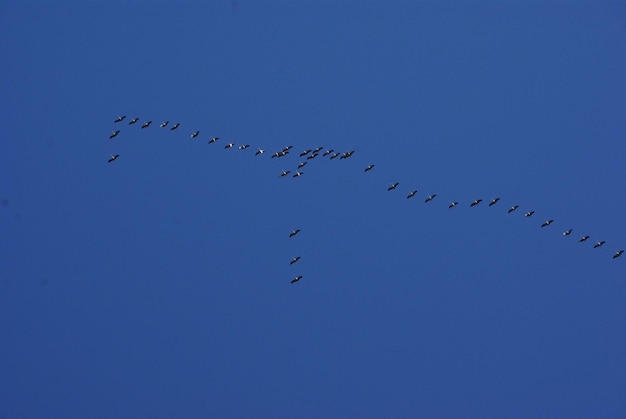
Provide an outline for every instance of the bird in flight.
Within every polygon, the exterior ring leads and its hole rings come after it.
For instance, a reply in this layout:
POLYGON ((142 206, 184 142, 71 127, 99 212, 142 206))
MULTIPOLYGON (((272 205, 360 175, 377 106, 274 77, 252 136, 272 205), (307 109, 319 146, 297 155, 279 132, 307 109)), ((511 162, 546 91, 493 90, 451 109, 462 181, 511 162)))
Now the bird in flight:
POLYGON ((595 243, 597 244, 594 244, 593 248, 597 248, 600 247, 605 244, 605 241, 599 241, 597 242, 595 243))
POLYGON ((387 190, 390 191, 396 189, 399 184, 399 182, 397 182, 393 184, 388 187, 387 190))
POLYGON ((536 211, 530 211, 524 214, 526 218, 527 217, 531 217, 534 213, 536 211))
POLYGON ((299 275, 295 277, 291 281, 292 284, 297 282, 304 277, 301 275, 299 275))
POLYGON ((302 152, 301 152, 299 156, 301 157, 305 156, 313 151, 311 149, 307 149, 302 152))
POLYGON ((215 137, 211 138, 208 142, 209 144, 214 143, 220 138, 218 137, 215 137))
POLYGON ((240 151, 241 150, 244 150, 250 147, 250 145, 249 144, 245 144, 243 145, 242 145, 238 147, 240 151))
POLYGON ((324 157, 328 155, 329 155, 334 152, 334 149, 330 149, 326 150, 323 154, 322 157, 324 157))
POLYGON ((364 172, 367 172, 373 169, 376 166, 373 164, 368 165, 365 169, 364 172))
POLYGON ((563 232, 564 237, 565 236, 567 236, 571 234, 573 230, 571 229, 569 229, 563 232))
POLYGON ((114 122, 117 123, 121 122, 122 121, 126 118, 126 115, 121 115, 123 116, 119 116, 117 119, 116 118, 114 122))
POLYGON ((409 199, 415 196, 417 192, 417 190, 414 190, 412 191, 408 194, 406 198, 409 199))
POLYGON ((515 205, 511 207, 508 211, 508 213, 514 212, 519 206, 520 205, 515 205))
POLYGON ((177 123, 173 125, 170 129, 171 130, 176 130, 180 125, 180 123, 177 123))
POLYGON ((226 149, 231 148, 234 146, 234 143, 228 143, 224 148, 226 149))
POLYGON ((113 132, 112 133, 109 137, 109 139, 112 139, 116 137, 120 132, 120 130, 117 130, 113 132))
POLYGON ((551 219, 546 221, 541 225, 542 228, 550 225, 550 224, 555 220, 551 219))
POLYGON ((472 207, 477 205, 481 203, 482 201, 482 199, 477 199, 473 201, 470 205, 472 207))
POLYGON ((166 127, 169 123, 169 121, 163 121, 160 125, 161 129, 162 128, 166 127))
POLYGON ((424 202, 427 203, 431 201, 438 195, 435 194, 431 194, 433 195, 430 195, 426 198, 424 202))
POLYGON ((591 237, 587 235, 584 236, 582 236, 579 240, 579 242, 583 242, 589 239, 591 237))
POLYGON ((489 206, 492 206, 496 204, 501 199, 498 197, 493 199, 492 199, 489 204, 489 206))
POLYGON ((458 201, 454 201, 450 203, 449 208, 450 209, 458 205, 458 201))
POLYGON ((356 150, 353 150, 346 152, 341 155, 340 159, 346 159, 352 156, 355 151, 356 150))
POLYGON ((294 175, 292 177, 299 177, 304 173, 302 172, 296 171, 294 175))
POLYGON ((624 252, 624 250, 620 250, 618 251, 614 254, 612 258, 615 259, 621 256, 624 252))
POLYGON ((200 131, 194 131, 190 136, 191 138, 195 138, 198 137, 200 131))
POLYGON ((339 156, 341 154, 338 152, 336 152, 332 154, 330 158, 331 160, 339 156))
POLYGON ((114 154, 116 155, 112 155, 108 160, 108 163, 110 163, 116 160, 119 156, 119 154, 114 154))
POLYGON ((321 151, 324 148, 322 147, 316 147, 313 151, 313 153, 317 153, 321 151))
POLYGON ((130 125, 134 124, 138 122, 139 118, 133 118, 130 122, 129 120, 129 125, 130 125))
POLYGON ((307 161, 309 159, 313 159, 317 157, 320 154, 317 152, 315 152, 313 153, 307 157, 307 161))
POLYGON ((265 150, 261 149, 257 149, 259 150, 255 153, 255 157, 257 155, 263 154, 265 150))
POLYGON ((299 256, 295 256, 297 257, 293 257, 290 262, 290 265, 295 263, 299 260, 300 260, 301 257, 299 256))
POLYGON ((286 171, 284 171, 278 176, 282 177, 286 176, 290 173, 292 172, 288 170, 286 171))
POLYGON ((151 120, 146 122, 142 125, 141 129, 142 128, 143 129, 149 127, 151 125, 152 121, 151 120))
POLYGON ((290 238, 298 234, 301 230, 299 229, 294 229, 294 231, 293 229, 289 235, 290 238))
POLYGON ((299 169, 305 166, 307 166, 305 165, 309 162, 304 161, 306 162, 300 162, 297 168, 299 169))
POLYGON ((282 151, 286 151, 284 152, 288 151, 294 147, 291 145, 287 145, 289 146, 284 147, 282 151))

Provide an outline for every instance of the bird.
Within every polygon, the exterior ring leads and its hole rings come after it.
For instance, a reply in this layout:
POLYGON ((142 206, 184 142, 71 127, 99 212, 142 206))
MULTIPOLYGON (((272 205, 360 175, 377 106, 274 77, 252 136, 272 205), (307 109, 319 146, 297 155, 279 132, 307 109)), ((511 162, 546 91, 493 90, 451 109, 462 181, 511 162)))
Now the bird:
POLYGON ((208 142, 209 144, 214 143, 220 138, 218 137, 212 137, 208 142))
POLYGON ((454 201, 449 205, 449 209, 450 209, 458 205, 458 201, 454 201))
POLYGON ((328 155, 329 155, 334 152, 334 149, 330 149, 326 150, 323 154, 322 157, 324 157, 328 155))
POLYGON ((477 205, 481 203, 479 202, 482 202, 482 199, 477 199, 473 201, 470 205, 472 207, 477 205))
POLYGON ((120 130, 117 130, 113 132, 112 133, 109 137, 109 139, 112 139, 117 136, 120 132, 120 130))
POLYGON ((301 275, 295 277, 294 277, 295 278, 291 280, 291 282, 292 284, 297 282, 304 277, 301 275))
POLYGON ((257 155, 263 154, 265 150, 261 149, 257 149, 259 150, 255 153, 255 157, 257 155))
POLYGON ((313 151, 313 153, 317 153, 323 149, 323 147, 316 147, 313 151))
POLYGON ((241 151, 242 150, 249 148, 250 146, 249 144, 245 144, 238 147, 241 151))
POLYGON ((498 197, 493 199, 492 199, 489 204, 489 206, 492 206, 496 204, 501 199, 498 197))
POLYGON ((163 121, 160 125, 161 128, 163 128, 167 126, 169 122, 170 121, 163 121))
POLYGON ((510 213, 516 210, 519 206, 520 205, 515 205, 511 207, 508 211, 508 213, 510 213))
POLYGON ((119 156, 119 154, 114 154, 116 155, 112 155, 108 160, 108 163, 110 163, 116 160, 119 156))
POLYGON ((296 172, 292 177, 299 177, 304 173, 302 172, 296 171, 296 172))
POLYGON ((309 163, 305 161, 306 162, 303 162, 299 163, 298 167, 297 168, 299 169, 305 166, 307 166, 305 165, 309 163))
POLYGON ((136 124, 134 123, 138 122, 139 118, 133 118, 130 122, 129 120, 129 125, 136 124))
POLYGON ((331 160, 339 156, 341 154, 338 152, 336 152, 332 154, 330 158, 331 160))
POLYGON ((346 159, 352 156, 355 151, 356 150, 353 150, 346 152, 341 155, 340 159, 346 159))
POLYGON ((301 257, 299 256, 295 256, 297 257, 293 257, 290 262, 290 265, 296 263, 301 257))
POLYGON ((546 221, 541 225, 542 228, 550 225, 550 224, 555 220, 551 219, 546 221))
POLYGON ((114 123, 117 123, 123 121, 126 117, 126 115, 121 115, 123 116, 120 116, 116 119, 115 119, 114 123))
POLYGON ((427 203, 431 201, 438 195, 434 194, 431 194, 433 195, 429 195, 424 202, 427 203))
POLYGON ((194 132, 189 136, 192 138, 196 138, 199 134, 200 131, 196 131, 194 132))
POLYGON ((283 151, 278 152, 278 157, 283 157, 290 153, 289 152, 288 150, 286 151, 283 150, 283 151))
POLYGON ((569 229, 565 231, 562 234, 565 236, 569 236, 572 232, 573 230, 571 229, 569 229))
POLYGON ((286 176, 290 173, 292 172, 288 170, 286 171, 284 171, 278 176, 282 177, 286 176))
POLYGON ((304 151, 300 153, 300 157, 301 157, 305 156, 311 152, 313 151, 311 149, 307 149, 305 150, 304 151))
POLYGON ((582 236, 579 240, 579 242, 583 242, 587 240, 587 239, 591 237, 587 235, 586 236, 582 236))
POLYGON ((388 187, 387 190, 390 191, 396 189, 399 184, 399 182, 397 182, 393 184, 388 187))
POLYGON ((624 250, 620 250, 616 252, 612 257, 614 259, 615 259, 621 256, 624 252, 624 250))
POLYGON ((307 159, 313 159, 318 156, 319 153, 316 152, 312 154, 307 157, 307 159))
POLYGON ((365 169, 364 172, 367 172, 373 169, 376 166, 373 164, 368 165, 365 169))
POLYGON ((234 143, 228 143, 224 148, 226 149, 231 148, 234 146, 234 143))
POLYGON ((287 145, 289 146, 284 147, 282 151, 288 151, 292 148, 294 147, 291 145, 287 145))
POLYGON ((180 123, 177 123, 173 125, 170 129, 171 130, 176 130, 180 125, 180 123))
POLYGON ((534 213, 534 211, 530 211, 524 214, 526 216, 524 217, 529 217, 533 215, 534 213))
POLYGON ((272 158, 280 157, 280 153, 282 152, 278 152, 274 153, 271 157, 272 158))
POLYGON ((594 244, 593 248, 597 248, 600 247, 605 244, 605 241, 599 241, 597 242, 595 243, 597 244, 594 244))
POLYGON ((294 231, 293 229, 289 235, 290 238, 298 234, 301 230, 299 229, 294 229, 294 231))
POLYGON ((417 192, 417 190, 413 190, 415 191, 412 191, 408 194, 406 198, 408 199, 414 197, 417 192))
POLYGON ((141 128, 143 129, 149 127, 151 125, 152 121, 148 121, 144 123, 141 128))

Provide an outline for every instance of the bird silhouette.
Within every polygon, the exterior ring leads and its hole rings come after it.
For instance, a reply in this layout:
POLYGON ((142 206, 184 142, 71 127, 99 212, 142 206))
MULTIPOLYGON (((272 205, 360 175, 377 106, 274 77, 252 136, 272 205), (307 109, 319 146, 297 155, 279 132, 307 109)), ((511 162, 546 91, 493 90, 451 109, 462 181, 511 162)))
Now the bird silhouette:
POLYGON ((598 248, 605 244, 605 241, 599 241, 594 244, 593 248, 598 248))
POLYGON ((227 144, 226 144, 224 148, 226 149, 231 148, 234 146, 234 143, 229 143, 227 144))
POLYGON ((563 232, 564 237, 565 236, 569 236, 572 232, 573 230, 571 229, 569 229, 563 232))
POLYGON ((387 191, 390 191, 396 189, 399 184, 399 182, 397 182, 393 184, 387 188, 387 191))
POLYGON ((214 143, 219 140, 220 137, 212 137, 208 142, 209 144, 214 143))
POLYGON ((299 256, 295 256, 297 257, 293 257, 290 262, 290 266, 291 265, 295 263, 299 260, 300 260, 301 257, 299 256))
POLYGON ((323 154, 322 157, 324 157, 328 155, 329 155, 334 152, 334 149, 330 149, 326 150, 323 154))
POLYGON ((536 211, 530 211, 524 214, 526 218, 527 217, 531 217, 534 213, 536 211))
POLYGON ((297 171, 296 171, 294 175, 291 177, 295 177, 294 178, 302 176, 303 172, 297 171))
POLYGON ((286 176, 290 173, 292 172, 288 170, 286 171, 284 171, 278 176, 282 177, 286 176))
POLYGON ((172 130, 176 130, 180 125, 180 123, 176 123, 169 129, 172 130))
POLYGON ((194 131, 190 136, 191 138, 195 138, 198 137, 200 131, 194 131))
POLYGON ((142 128, 143 129, 149 127, 151 125, 152 121, 151 120, 146 122, 142 125, 141 129, 142 128))
POLYGON ((514 212, 518 207, 519 209, 519 205, 515 205, 511 207, 508 211, 508 213, 514 212))
POLYGON ((117 130, 113 132, 112 133, 109 137, 109 139, 112 139, 116 137, 120 132, 120 130, 117 130))
POLYGON ((482 199, 477 199, 473 201, 470 205, 472 207, 477 205, 481 203, 482 201, 482 199))
POLYGON ((307 149, 302 152, 301 152, 299 156, 301 157, 305 156, 313 151, 311 149, 307 149))
POLYGON ((163 128, 167 126, 169 122, 170 121, 163 121, 160 125, 161 128, 163 128))
POLYGON ((123 116, 119 116, 117 119, 116 118, 114 122, 117 123, 121 122, 122 121, 126 118, 126 115, 121 115, 123 116))
POLYGON ((336 158, 341 154, 338 152, 336 152, 332 154, 330 158, 331 160, 336 158))
POLYGON ((134 124, 138 122, 139 118, 133 118, 130 122, 129 120, 129 125, 130 125, 134 124))
POLYGON ((458 201, 455 201, 451 202, 448 208, 450 209, 458 205, 458 201))
POLYGON ((612 257, 614 259, 615 259, 621 256, 624 252, 624 250, 620 250, 616 252, 612 257))
POLYGON ((299 169, 307 165, 309 163, 305 161, 306 162, 300 162, 297 168, 299 169))
POLYGON ((500 198, 498 197, 493 199, 492 199, 489 204, 489 206, 492 206, 499 202, 500 198))
POLYGON ((298 234, 301 230, 299 229, 294 229, 294 231, 293 229, 289 235, 290 238, 298 234))
POLYGON ((245 144, 243 145, 242 145, 238 147, 240 151, 241 150, 244 150, 250 147, 250 145, 249 144, 245 144))
POLYGON ((583 242, 589 239, 591 237, 587 235, 584 236, 582 236, 579 240, 579 242, 583 242))
POLYGON ((376 166, 373 164, 371 164, 367 166, 364 171, 367 172, 373 169, 376 166))
POLYGON ((541 225, 542 228, 550 225, 554 220, 551 219, 546 221, 541 225))
POLYGON ((417 190, 414 190, 410 192, 406 197, 406 199, 409 199, 415 196, 417 192, 417 190))
POLYGON ((431 194, 433 195, 430 195, 426 198, 424 202, 427 203, 431 201, 438 195, 435 194, 431 194))
POLYGON ((259 148, 257 152, 256 151, 255 156, 258 155, 263 154, 265 150, 259 148))
POLYGON ((297 282, 304 277, 301 275, 299 275, 295 277, 291 281, 292 284, 297 282))
POLYGON ((110 163, 116 160, 119 156, 119 154, 114 154, 116 155, 112 155, 108 160, 108 163, 110 163))

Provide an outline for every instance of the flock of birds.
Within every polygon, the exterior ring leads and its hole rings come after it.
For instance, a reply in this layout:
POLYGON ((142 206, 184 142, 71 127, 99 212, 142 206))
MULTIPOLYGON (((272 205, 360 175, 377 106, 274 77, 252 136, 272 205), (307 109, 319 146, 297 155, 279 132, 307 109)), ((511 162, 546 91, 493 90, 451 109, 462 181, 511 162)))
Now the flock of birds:
MULTIPOLYGON (((303 159, 294 170, 283 170, 278 177, 285 177, 291 175, 294 179, 304 175, 303 169, 308 165, 310 160, 327 157, 331 160, 338 158, 341 160, 351 158, 355 150, 341 152, 321 147, 306 149, 299 153, 299 157, 303 159)), ((279 159, 290 154, 293 146, 289 145, 271 154, 271 158, 279 159)), ((180 123, 170 125, 170 121, 163 121, 158 127, 167 128, 172 131, 179 129, 180 123)), ((499 203, 501 197, 495 197, 489 201, 488 206, 491 207, 499 203)), ((483 199, 477 198, 468 205, 474 208, 482 203, 483 199)), ((541 228, 549 227, 555 219, 549 219, 540 224, 541 228)), ((438 194, 431 194, 425 198, 424 203, 429 203, 436 198, 438 194)), ((148 120, 141 124, 141 130, 151 127, 152 121, 148 120)), ((387 191, 395 191, 399 185, 399 181, 388 186, 387 191)), ((611 257, 616 259, 623 255, 625 250, 617 250, 611 257)), ((109 139, 114 139, 120 134, 121 130, 117 129, 110 134, 109 139)), ((418 190, 411 190, 405 198, 410 199, 417 195, 418 190)), ((506 210, 509 214, 518 210, 519 205, 513 205, 506 210)), ((375 164, 370 164, 363 169, 366 174, 375 168, 375 164)), ((126 120, 126 114, 115 119, 114 123, 118 124, 126 120)), ((190 133, 191 140, 199 137, 200 131, 196 130, 190 133)), ((116 161, 121 155, 115 154, 108 159, 108 164, 116 161)), ((601 248, 606 242, 602 240, 594 243, 593 248, 601 248)), ((208 140, 208 144, 216 144, 221 137, 213 137, 208 140)), ((240 150, 250 149, 250 144, 241 144, 236 147, 240 150)), ((297 235, 301 229, 293 229, 289 235, 289 239, 297 235)), ((234 148, 236 144, 232 141, 225 144, 224 149, 234 148)), ((291 280, 292 284, 301 280, 304 275, 297 275, 291 280)), ((459 201, 452 201, 447 208, 452 209, 459 205, 459 201)), ((255 156, 261 156, 265 154, 265 150, 260 148, 255 152, 255 156)), ((290 265, 297 263, 302 257, 296 256, 290 260, 290 265)), ((580 243, 586 242, 591 236, 584 235, 579 238, 580 243)), ((524 213, 524 217, 532 217, 536 211, 531 210, 524 213)), ((139 123, 139 118, 135 117, 127 123, 133 125, 139 123)), ((574 232, 571 228, 563 232, 563 236, 569 236, 574 232)))

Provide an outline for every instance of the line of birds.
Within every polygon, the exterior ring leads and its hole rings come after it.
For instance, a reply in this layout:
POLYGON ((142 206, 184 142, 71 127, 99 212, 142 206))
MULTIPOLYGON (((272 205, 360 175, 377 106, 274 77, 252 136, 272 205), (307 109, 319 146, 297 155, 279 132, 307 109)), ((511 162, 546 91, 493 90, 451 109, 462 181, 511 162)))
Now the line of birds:
MULTIPOLYGON (((332 160, 338 157, 342 160, 350 158, 356 152, 353 150, 342 152, 338 152, 333 149, 328 149, 324 150, 324 147, 318 147, 311 149, 306 149, 299 153, 299 157, 306 157, 306 160, 299 163, 293 173, 293 175, 291 170, 283 170, 278 177, 285 177, 291 174, 293 178, 297 178, 305 174, 301 169, 309 164, 309 160, 313 160, 321 154, 321 157, 328 157, 332 160)), ((293 146, 289 145, 272 154, 270 158, 275 158, 279 159, 290 154, 293 146)), ((549 226, 556 220, 552 219, 548 219, 541 224, 541 229, 549 226)), ((500 201, 500 196, 490 200, 487 206, 491 207, 495 205, 500 201)), ((479 198, 474 200, 470 203, 470 207, 475 207, 482 203, 483 199, 479 198)), ((428 203, 434 200, 438 194, 429 194, 423 202, 428 203)), ((396 190, 400 183, 395 181, 386 190, 391 191, 396 190)), ((418 192, 417 190, 411 190, 405 198, 410 199, 416 196, 418 192)), ((122 131, 118 129, 112 132, 108 139, 116 138, 122 131)), ((141 129, 149 128, 153 121, 149 120, 141 124, 141 129)), ((122 115, 115 119, 113 123, 120 123, 126 119, 126 115, 122 115)), ((119 154, 114 154, 107 160, 110 164, 119 158, 119 154)), ((624 250, 618 250, 612 256, 613 260, 619 257, 624 253, 624 250)), ((364 172, 370 172, 375 168, 375 164, 370 164, 365 167, 364 172)), ((517 204, 510 207, 507 211, 509 214, 514 212, 520 207, 517 204)), ((200 135, 200 131, 196 130, 190 134, 190 138, 195 139, 200 135)), ((603 240, 595 243, 592 248, 598 248, 603 246, 606 242, 603 240)), ((524 217, 531 217, 536 213, 533 209, 524 213, 524 217)), ((249 148, 251 144, 243 144, 238 146, 238 150, 245 150, 249 148)), ((453 201, 448 206, 449 210, 459 205, 459 201, 453 201)), ((169 128, 171 130, 177 130, 181 125, 178 121, 169 128)), ((212 137, 208 142, 208 144, 216 143, 221 137, 212 137)), ((224 146, 224 149, 234 148, 236 143, 230 142, 224 146)), ((255 156, 263 155, 266 151, 260 148, 255 152, 255 156)), ((574 230, 570 228, 562 233, 565 236, 570 236, 574 230)), ((169 126, 169 121, 163 121, 159 126, 164 129, 169 126)), ((136 124, 140 119, 136 117, 129 121, 129 125, 136 124)), ((582 243, 588 240, 590 236, 584 235, 578 241, 582 243)), ((290 282, 294 283, 299 281, 303 275, 298 275, 290 282)), ((292 231, 289 237, 295 236, 301 230, 297 229, 292 231)), ((300 260, 300 255, 292 259, 290 264, 293 264, 300 260)))

